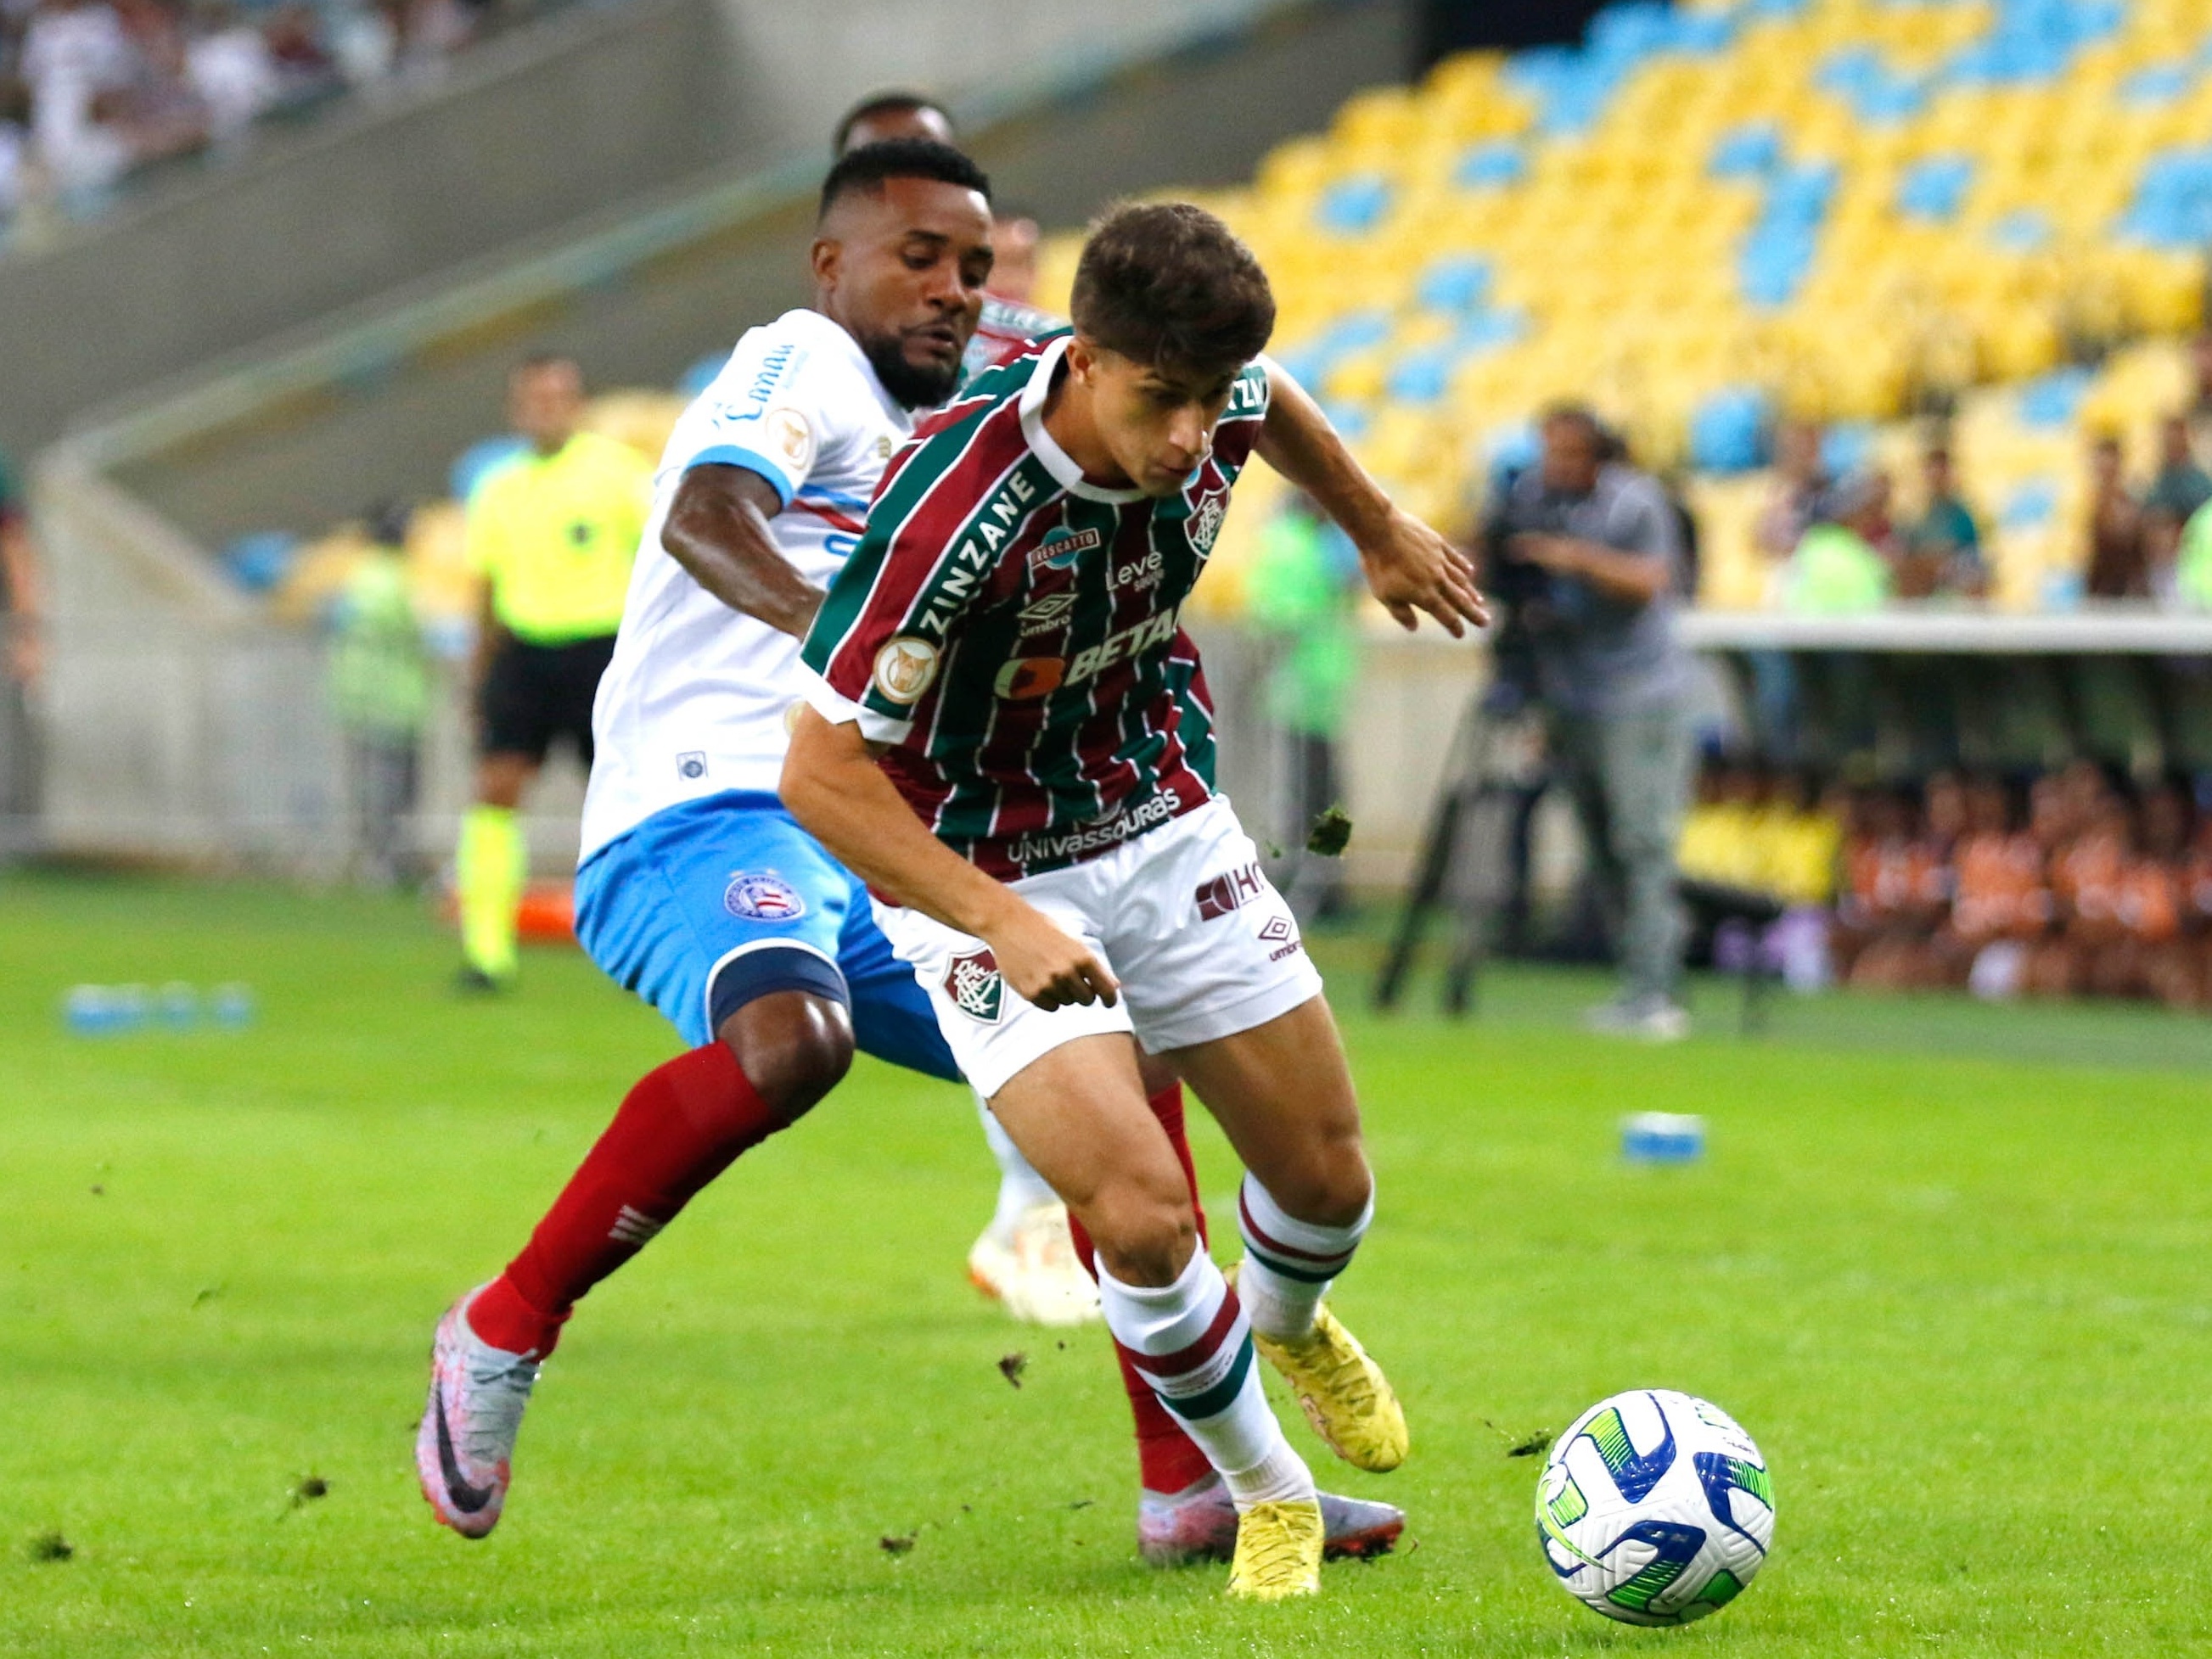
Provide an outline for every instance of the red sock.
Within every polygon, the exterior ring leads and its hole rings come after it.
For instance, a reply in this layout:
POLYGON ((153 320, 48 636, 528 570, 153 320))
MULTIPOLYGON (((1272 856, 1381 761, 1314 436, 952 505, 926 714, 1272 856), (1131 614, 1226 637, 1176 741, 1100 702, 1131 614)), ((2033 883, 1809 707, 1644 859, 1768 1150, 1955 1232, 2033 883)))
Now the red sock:
POLYGON ((742 1153, 783 1126, 762 1101, 727 1046, 716 1042, 670 1060, 640 1080, 505 1273, 478 1294, 468 1309, 469 1323, 483 1341, 509 1351, 550 1353, 575 1301, 640 1250, 689 1200, 742 1153))
MULTIPOLYGON (((1142 1485, 1146 1491, 1164 1495, 1180 1492, 1213 1471, 1205 1454, 1186 1434, 1133 1363, 1129 1353, 1117 1341, 1115 1352, 1134 1420, 1142 1485)), ((1186 1133, 1182 1091, 1178 1083, 1150 1099, 1148 1104, 1167 1133, 1185 1174, 1202 1248, 1206 1248, 1206 1224, 1186 1133)), ((1085 1270, 1096 1278, 1095 1249, 1088 1235, 1071 1212, 1069 1224, 1074 1247, 1085 1270)))

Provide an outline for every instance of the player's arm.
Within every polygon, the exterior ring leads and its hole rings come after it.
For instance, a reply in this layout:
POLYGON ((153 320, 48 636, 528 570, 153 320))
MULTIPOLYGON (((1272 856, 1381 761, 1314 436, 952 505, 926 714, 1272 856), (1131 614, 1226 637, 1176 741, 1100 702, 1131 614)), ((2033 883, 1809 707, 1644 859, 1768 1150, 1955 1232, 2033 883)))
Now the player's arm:
POLYGON ((1316 402, 1280 367, 1269 364, 1269 401, 1256 451, 1276 471, 1307 493, 1352 539, 1370 589, 1399 624, 1410 631, 1417 626, 1417 612, 1425 611, 1455 637, 1463 635, 1466 623, 1487 624, 1489 609, 1475 585, 1471 559, 1432 529, 1397 507, 1347 449, 1316 402))
POLYGON ((823 591, 801 576, 777 548, 768 521, 785 505, 775 486, 758 472, 743 465, 713 462, 693 465, 683 474, 665 521, 661 538, 664 548, 707 591, 726 605, 795 637, 804 636, 823 599, 823 591))
POLYGON ((844 864, 880 890, 896 894, 903 904, 989 945, 1005 981, 1026 1000, 1042 1009, 1117 1000, 1118 982, 1098 957, 1010 888, 960 857, 930 833, 876 763, 884 745, 869 743, 856 720, 833 724, 811 706, 800 708, 781 775, 781 795, 794 817, 844 864))

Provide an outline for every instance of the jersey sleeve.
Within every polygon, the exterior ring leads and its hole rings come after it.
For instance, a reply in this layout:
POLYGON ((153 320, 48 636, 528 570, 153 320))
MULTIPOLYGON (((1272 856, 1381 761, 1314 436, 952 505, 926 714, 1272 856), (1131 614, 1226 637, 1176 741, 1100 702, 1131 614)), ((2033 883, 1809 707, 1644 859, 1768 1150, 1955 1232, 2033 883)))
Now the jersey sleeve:
POLYGON ((753 329, 742 339, 716 380, 681 417, 669 447, 668 465, 678 471, 707 465, 736 465, 766 479, 787 507, 823 453, 836 442, 841 386, 837 364, 804 337, 776 327, 753 329))
POLYGON ((470 568, 488 580, 496 580, 503 562, 504 536, 499 498, 502 493, 489 477, 472 492, 464 509, 463 534, 464 557, 470 568))
POLYGON ((980 592, 1004 534, 980 510, 975 483, 981 476, 972 418, 910 446, 896 457, 878 490, 860 544, 834 580, 801 648, 811 706, 832 724, 858 723, 869 741, 897 744, 911 732, 915 710, 935 683, 950 627, 980 592))

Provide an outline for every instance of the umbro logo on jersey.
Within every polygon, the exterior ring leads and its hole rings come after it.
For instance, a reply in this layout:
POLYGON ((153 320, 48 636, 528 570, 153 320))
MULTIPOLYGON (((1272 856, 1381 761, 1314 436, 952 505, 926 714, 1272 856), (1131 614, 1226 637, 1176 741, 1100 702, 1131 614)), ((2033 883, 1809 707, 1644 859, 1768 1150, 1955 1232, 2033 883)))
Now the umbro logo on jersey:
POLYGON ((957 1008, 971 1018, 986 1024, 997 1024, 1003 1012, 1004 982, 992 951, 986 946, 952 957, 944 980, 945 989, 957 1008))
POLYGON ((1021 634, 1024 635, 1050 629, 1064 623, 1075 607, 1077 596, 1072 592, 1064 590, 1041 595, 1022 608, 1017 615, 1021 634))
POLYGON ((1073 531, 1062 526, 1048 532, 1027 556, 1030 568, 1071 569, 1079 555, 1102 545, 1102 533, 1095 527, 1073 531))
POLYGON ((1293 926, 1287 917, 1279 915, 1271 918, 1261 926, 1257 935, 1262 941, 1279 942, 1295 937, 1293 926))
POLYGON ((994 680, 994 692, 999 698, 1010 701, 1030 701, 1046 696, 1063 683, 1066 665, 1064 658, 1020 658, 1004 664, 994 680))

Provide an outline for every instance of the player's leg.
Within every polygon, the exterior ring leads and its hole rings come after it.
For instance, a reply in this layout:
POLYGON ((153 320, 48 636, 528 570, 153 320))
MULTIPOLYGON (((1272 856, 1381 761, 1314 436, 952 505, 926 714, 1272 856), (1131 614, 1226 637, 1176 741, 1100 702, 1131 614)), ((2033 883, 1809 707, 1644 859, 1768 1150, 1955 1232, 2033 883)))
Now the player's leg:
MULTIPOLYGON (((1322 1524, 1310 1474, 1283 1437, 1254 1371, 1249 1328, 1233 1293, 1197 1242, 1196 1219, 1182 1164, 1146 1101, 1126 1006, 1095 1005, 1043 1012, 1008 992, 982 945, 915 912, 878 907, 884 933, 928 995, 950 1047, 1024 1155, 1060 1195, 1097 1247, 1102 1304, 1108 1328, 1226 1484, 1242 1518, 1230 1587, 1235 1594, 1267 1598, 1310 1593, 1318 1586, 1322 1524)), ((1082 868, 1021 884, 1024 895, 1063 924, 1091 936, 1079 900, 1090 877, 1082 868)))
POLYGON ((1216 800, 1156 831, 1120 854, 1109 948, 1139 1039, 1170 1060, 1225 1128, 1249 1170, 1239 1197, 1239 1224, 1247 1249, 1238 1282, 1262 1352, 1287 1377, 1315 1425, 1338 1455, 1368 1469, 1394 1468, 1407 1451, 1405 1419, 1384 1375, 1321 1301, 1358 1248, 1371 1214, 1372 1182, 1362 1152, 1357 1102, 1318 974, 1305 954, 1296 923, 1226 801, 1216 800))
POLYGON ((661 1008, 692 1047, 640 1079, 506 1270, 448 1310, 434 1345, 432 1387, 418 1440, 418 1474, 438 1517, 471 1537, 489 1532, 502 1508, 522 1407, 576 1302, 647 1245, 696 1194, 744 1152, 803 1115, 844 1076, 854 1048, 848 994, 832 954, 847 901, 848 877, 778 811, 721 810, 711 800, 669 810, 602 851, 579 874, 579 934, 603 969, 661 1008))
MULTIPOLYGON (((1098 1317, 1097 1290, 1073 1255, 1066 1209, 1058 1196, 1027 1162, 978 1093, 977 1109, 1000 1176, 998 1203, 992 1223, 967 1258, 969 1279, 1018 1319, 1054 1327, 1073 1326, 1098 1317)), ((861 1050, 925 1074, 963 1081, 927 997, 876 926, 863 884, 854 879, 853 903, 839 943, 838 962, 850 988, 856 1044, 861 1050)))
POLYGON ((1247 1170, 1239 1194, 1237 1223, 1246 1248, 1236 1282, 1263 1353, 1285 1374, 1316 1431, 1340 1457, 1371 1472, 1395 1468, 1407 1452, 1408 1435, 1402 1411, 1383 1372, 1323 1304, 1331 1283, 1349 1267, 1372 1218, 1374 1187, 1361 1144, 1359 1118, 1349 1072, 1326 1000, 1317 995, 1298 1007, 1249 1030, 1176 1051, 1172 1056, 1235 1146, 1247 1170))
POLYGON ((464 817, 456 853, 456 882, 464 962, 459 982, 465 989, 495 989, 511 982, 518 967, 517 915, 527 872, 527 850, 518 812, 523 796, 544 760, 554 727, 542 655, 538 649, 509 640, 495 656, 487 672, 479 702, 479 754, 473 803, 464 817))
MULTIPOLYGON (((1139 1552, 1152 1565, 1176 1566, 1202 1560, 1230 1560, 1239 1525, 1234 1502, 1218 1474, 1153 1391, 1129 1351, 1116 1342, 1114 1348, 1135 1423, 1140 1470, 1139 1552)), ((1389 1552, 1403 1531, 1404 1512, 1393 1505, 1323 1492, 1319 1494, 1324 1528, 1324 1553, 1329 1559, 1370 1558, 1389 1552)), ((1162 1125, 1183 1170, 1202 1250, 1210 1240, 1187 1137, 1182 1090, 1177 1082, 1148 1097, 1147 1105, 1162 1125)), ((1079 1261, 1095 1277, 1094 1246, 1079 1221, 1070 1215, 1067 1224, 1079 1261)), ((1147 1056, 1147 1087, 1162 1073, 1174 1075, 1162 1063, 1147 1056)))

